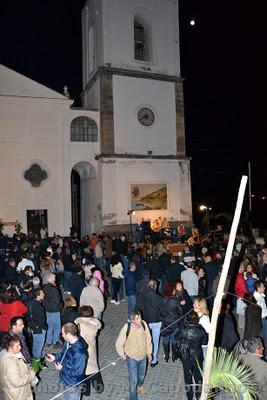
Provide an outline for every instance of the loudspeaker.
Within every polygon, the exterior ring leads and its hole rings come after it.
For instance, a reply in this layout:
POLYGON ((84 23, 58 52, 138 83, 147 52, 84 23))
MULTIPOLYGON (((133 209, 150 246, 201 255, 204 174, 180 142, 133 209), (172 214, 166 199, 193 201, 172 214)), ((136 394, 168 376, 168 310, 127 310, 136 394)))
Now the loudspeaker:
POLYGON ((144 221, 143 224, 143 231, 145 235, 147 235, 151 233, 150 222, 151 221, 144 221))

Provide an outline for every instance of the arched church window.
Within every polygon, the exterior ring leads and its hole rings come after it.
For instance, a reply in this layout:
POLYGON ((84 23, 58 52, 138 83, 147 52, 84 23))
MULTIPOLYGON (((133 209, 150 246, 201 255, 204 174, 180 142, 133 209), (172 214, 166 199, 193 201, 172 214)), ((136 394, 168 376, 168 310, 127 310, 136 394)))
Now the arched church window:
POLYGON ((134 19, 134 56, 135 60, 147 61, 151 61, 151 32, 150 25, 147 23, 148 22, 138 15, 136 15, 134 19))
POLYGON ((74 142, 94 142, 98 141, 98 130, 96 122, 88 117, 81 116, 76 118, 71 122, 71 141, 74 142))

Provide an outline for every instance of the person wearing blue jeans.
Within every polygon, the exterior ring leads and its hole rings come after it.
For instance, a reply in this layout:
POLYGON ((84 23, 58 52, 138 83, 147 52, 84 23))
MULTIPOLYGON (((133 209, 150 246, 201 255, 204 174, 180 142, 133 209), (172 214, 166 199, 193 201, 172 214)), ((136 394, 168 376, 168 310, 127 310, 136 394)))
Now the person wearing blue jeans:
POLYGON ((58 343, 61 331, 61 321, 60 312, 46 312, 47 322, 48 326, 46 340, 47 344, 51 345, 52 344, 56 344, 58 343))
POLYGON ((42 359, 42 352, 44 345, 46 336, 46 332, 47 331, 43 330, 39 333, 33 333, 36 331, 32 330, 31 331, 33 340, 32 347, 32 354, 34 358, 42 359))
POLYGON ((46 277, 48 283, 43 285, 45 296, 44 301, 44 305, 46 312, 47 322, 48 326, 47 335, 46 341, 47 345, 54 345, 58 343, 60 335, 61 327, 60 311, 62 307, 62 302, 61 293, 56 284, 56 278, 55 274, 51 274, 46 277))
POLYGON ((151 363, 151 367, 155 367, 158 363, 158 357, 157 359, 159 342, 160 333, 162 322, 164 315, 164 303, 162 297, 156 293, 157 285, 157 281, 151 278, 148 283, 148 288, 146 292, 139 295, 137 304, 136 308, 141 311, 144 319, 148 324, 151 330, 153 341, 153 359, 151 363))
POLYGON ((267 357, 267 308, 265 298, 265 288, 264 284, 260 281, 256 281, 254 284, 255 291, 254 291, 253 295, 257 302, 257 303, 261 308, 262 316, 261 314, 262 320, 262 327, 261 336, 263 340, 264 344, 264 354, 266 359, 267 357))
POLYGON ((42 304, 45 296, 44 291, 40 288, 34 289, 34 299, 29 304, 29 309, 27 319, 27 323, 31 331, 33 340, 32 349, 32 353, 34 358, 42 358, 42 351, 44 346, 46 335, 47 326, 46 319, 46 315, 45 310, 42 304))
POLYGON ((134 262, 130 262, 129 265, 129 269, 123 271, 125 284, 125 288, 126 294, 128 297, 128 314, 135 310, 136 304, 136 265, 134 262))
POLYGON ((160 334, 162 323, 163 322, 156 322, 154 323, 149 323, 149 326, 151 330, 153 342, 153 359, 151 363, 152 368, 158 364, 158 351, 160 334))
POLYGON ((129 377, 129 400, 138 400, 138 394, 144 394, 144 389, 143 385, 145 377, 147 359, 150 363, 152 359, 152 348, 151 335, 147 323, 142 320, 140 311, 132 311, 129 316, 129 323, 126 323, 121 330, 116 342, 116 349, 118 353, 123 360, 127 360, 127 364, 129 377))

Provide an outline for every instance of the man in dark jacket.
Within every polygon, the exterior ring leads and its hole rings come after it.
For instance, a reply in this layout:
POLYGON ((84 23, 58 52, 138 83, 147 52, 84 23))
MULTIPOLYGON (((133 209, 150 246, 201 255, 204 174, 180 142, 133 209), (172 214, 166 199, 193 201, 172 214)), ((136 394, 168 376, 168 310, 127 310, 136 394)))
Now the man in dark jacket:
POLYGON ((123 271, 125 282, 125 288, 126 294, 128 297, 128 314, 135 310, 136 302, 136 265, 134 262, 130 262, 129 265, 129 269, 124 271, 123 271))
POLYGON ((192 377, 194 377, 195 385, 195 395, 196 399, 200 398, 201 391, 202 377, 200 370, 202 369, 203 357, 202 345, 206 345, 208 342, 208 336, 204 328, 199 323, 199 316, 193 311, 186 317, 185 322, 180 328, 178 333, 177 342, 178 352, 183 365, 184 376, 186 388, 186 392, 188 400, 193 400, 194 392, 193 394, 192 377))
POLYGON ((10 258, 7 266, 5 270, 5 279, 13 285, 16 285, 18 282, 19 275, 16 270, 16 262, 15 258, 10 258))
POLYGON ((69 282, 69 289, 71 293, 72 296, 79 302, 82 291, 86 285, 85 284, 84 274, 81 266, 77 265, 78 266, 73 267, 73 275, 70 281, 69 282))
POLYGON ((152 333, 153 343, 153 358, 151 363, 151 367, 155 367, 158 363, 157 354, 158 356, 158 351, 159 339, 162 322, 164 315, 164 306, 163 299, 156 293, 157 285, 157 281, 152 279, 148 283, 148 290, 144 293, 139 295, 138 301, 137 308, 142 312, 143 318, 149 325, 152 333))
POLYGON ((13 317, 10 322, 10 326, 9 335, 12 336, 18 336, 20 340, 21 350, 21 352, 26 362, 26 363, 30 363, 31 357, 29 351, 24 334, 23 333, 24 326, 24 322, 22 318, 20 317, 13 317))
POLYGON ((84 374, 87 358, 87 350, 84 342, 78 335, 78 327, 73 323, 67 323, 62 328, 62 336, 65 342, 62 351, 54 355, 52 354, 47 354, 46 359, 50 362, 55 362, 55 369, 59 372, 60 380, 64 387, 64 390, 70 388, 67 392, 63 394, 63 400, 80 400, 82 386, 77 384, 83 380, 85 376, 84 374))
POLYGON ((44 291, 40 288, 34 290, 34 299, 29 305, 29 309, 28 313, 26 317, 29 328, 30 327, 33 339, 32 354, 34 358, 42 358, 42 352, 44 345, 46 334, 47 327, 45 310, 42 303, 45 296, 44 291))
POLYGON ((166 265, 166 282, 176 282, 177 280, 181 280, 181 274, 185 269, 185 268, 182 264, 178 263, 177 257, 173 256, 172 256, 170 260, 169 264, 166 265))
POLYGON ((43 285, 43 289, 45 294, 44 305, 46 312, 47 321, 48 327, 47 331, 46 342, 48 347, 60 345, 59 340, 61 329, 61 324, 60 313, 62 306, 62 301, 61 294, 59 290, 56 285, 56 278, 55 274, 51 274, 47 276, 47 284, 43 285))

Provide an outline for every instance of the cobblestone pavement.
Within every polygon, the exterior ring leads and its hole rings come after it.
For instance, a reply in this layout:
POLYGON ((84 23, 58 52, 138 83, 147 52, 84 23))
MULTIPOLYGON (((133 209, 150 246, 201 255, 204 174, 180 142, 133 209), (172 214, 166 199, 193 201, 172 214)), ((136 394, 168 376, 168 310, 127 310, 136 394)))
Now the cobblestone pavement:
MULTIPOLYGON (((96 394, 92 388, 90 397, 83 396, 83 399, 100 400, 114 399, 115 400, 128 400, 128 376, 126 363, 121 360, 116 361, 115 365, 110 364, 119 357, 115 349, 115 342, 121 328, 127 320, 127 303, 125 302, 117 306, 109 303, 104 314, 104 320, 105 326, 99 337, 99 363, 102 370, 102 375, 105 386, 105 391, 101 394, 96 394)), ((186 396, 183 392, 184 383, 183 378, 182 366, 180 362, 172 363, 172 361, 165 363, 163 356, 163 352, 162 345, 160 345, 159 358, 159 364, 154 368, 148 367, 147 373, 144 386, 145 392, 144 396, 139 396, 140 400, 186 400, 186 396)), ((58 376, 53 365, 49 365, 49 368, 45 370, 41 373, 41 381, 35 391, 35 396, 36 400, 51 400, 63 390, 59 382, 58 376)), ((60 396, 56 398, 62 400, 64 396, 60 396)))

